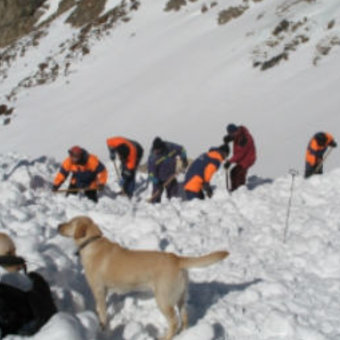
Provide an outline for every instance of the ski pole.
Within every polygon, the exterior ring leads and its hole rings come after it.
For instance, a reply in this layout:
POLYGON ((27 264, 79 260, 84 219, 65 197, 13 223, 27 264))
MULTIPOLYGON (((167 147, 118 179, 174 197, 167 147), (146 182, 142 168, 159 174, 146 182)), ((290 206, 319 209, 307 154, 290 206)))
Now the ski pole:
POLYGON ((294 169, 290 169, 289 172, 291 174, 292 178, 291 186, 290 191, 290 196, 288 202, 288 206, 287 210, 285 228, 284 232, 284 236, 283 240, 285 244, 286 242, 289 225, 290 209, 291 209, 292 199, 294 187, 294 182, 295 178, 298 174, 298 171, 294 169))
POLYGON ((332 150, 332 148, 329 148, 326 152, 324 156, 317 166, 313 172, 313 174, 319 173, 318 172, 321 168, 323 165, 323 164, 326 160, 330 154, 332 150))
POLYGON ((230 170, 226 169, 226 188, 229 193, 231 193, 230 185, 229 176, 229 171, 230 170))

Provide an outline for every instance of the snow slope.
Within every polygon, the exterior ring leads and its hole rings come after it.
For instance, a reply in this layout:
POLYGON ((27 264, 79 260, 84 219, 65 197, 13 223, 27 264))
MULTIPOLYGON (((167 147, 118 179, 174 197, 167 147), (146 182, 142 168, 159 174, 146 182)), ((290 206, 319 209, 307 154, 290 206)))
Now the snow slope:
MULTIPOLYGON (((175 338, 179 340, 275 340, 337 340, 340 335, 339 317, 340 253, 340 213, 338 208, 340 191, 339 170, 335 170, 326 175, 305 181, 301 177, 296 178, 287 242, 283 243, 286 210, 291 182, 290 176, 280 177, 272 183, 253 179, 253 187, 239 189, 231 197, 223 190, 224 184, 223 171, 215 177, 216 193, 212 200, 185 202, 174 200, 157 205, 145 203, 149 193, 145 192, 131 202, 121 197, 116 198, 109 189, 96 205, 85 198, 51 195, 46 184, 53 176, 57 168, 55 161, 45 157, 35 159, 9 154, 1 157, 0 180, 0 230, 9 233, 17 245, 17 252, 28 260, 28 270, 37 270, 47 279, 52 288, 53 295, 60 311, 33 339, 86 339, 145 340, 153 339, 165 332, 166 324, 153 298, 139 294, 109 297, 109 325, 106 331, 99 330, 92 297, 88 287, 72 241, 57 234, 56 229, 58 224, 77 215, 89 215, 99 224, 106 237, 130 248, 165 250, 187 255, 197 255, 220 249, 227 249, 232 254, 225 261, 204 269, 191 270, 188 305, 190 328, 175 338)), ((111 177, 110 188, 114 190, 118 187, 111 177)), ((143 183, 143 176, 139 175, 138 182, 143 183)), ((22 339, 13 336, 6 339, 22 339)))
MULTIPOLYGON (((290 167, 303 169, 305 148, 311 135, 320 130, 327 130, 336 136, 340 134, 338 106, 339 102, 338 90, 340 82, 339 68, 340 8, 338 0, 285 0, 213 2, 201 1, 189 2, 178 11, 164 11, 166 0, 142 1, 137 11, 130 13, 128 22, 116 24, 109 34, 90 41, 90 53, 72 61, 70 68, 52 84, 31 88, 21 88, 11 105, 15 107, 15 113, 9 125, 0 127, 0 152, 16 151, 36 158, 46 153, 62 161, 70 145, 81 144, 104 159, 108 158, 104 140, 111 135, 124 135, 140 141, 147 149, 156 135, 185 144, 192 159, 211 146, 221 143, 227 123, 246 124, 255 136, 259 158, 252 171, 257 175, 269 177, 285 174, 290 167), (218 25, 218 14, 229 6, 248 6, 243 14, 224 25, 218 25), (286 50, 288 60, 282 60, 279 65, 264 71, 254 67, 253 63, 261 63, 274 57, 286 50), (276 35, 272 34, 283 20, 289 20, 289 28, 276 35), (202 14, 202 5, 207 5, 208 11, 202 14)), ((64 23, 68 13, 55 20, 47 30, 47 35, 41 38, 39 45, 28 49, 22 58, 17 58, 0 82, 0 101, 22 80, 32 75, 41 63, 46 61, 66 65, 66 53, 60 46, 80 32, 64 23)), ((330 169, 339 166, 338 157, 332 156, 327 163, 330 169)), ((107 1, 105 12, 118 5, 119 1, 107 1)), ((44 17, 51 14, 51 7, 44 17)))

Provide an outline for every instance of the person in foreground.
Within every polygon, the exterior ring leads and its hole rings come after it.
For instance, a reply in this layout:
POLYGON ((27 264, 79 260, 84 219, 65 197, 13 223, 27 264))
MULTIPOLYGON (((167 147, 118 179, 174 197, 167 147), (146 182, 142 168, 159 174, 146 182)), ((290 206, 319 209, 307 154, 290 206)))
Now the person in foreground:
POLYGON ((16 335, 29 336, 35 334, 57 311, 51 293, 49 286, 42 276, 36 272, 31 272, 26 275, 26 264, 24 259, 16 255, 16 251, 14 243, 10 237, 4 233, 0 233, 0 339, 10 334, 16 335))

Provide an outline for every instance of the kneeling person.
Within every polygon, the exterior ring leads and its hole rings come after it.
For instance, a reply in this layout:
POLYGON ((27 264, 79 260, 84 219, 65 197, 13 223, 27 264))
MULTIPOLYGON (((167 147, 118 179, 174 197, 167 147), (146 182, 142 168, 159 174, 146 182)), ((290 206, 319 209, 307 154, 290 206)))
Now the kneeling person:
POLYGON ((84 189, 85 196, 96 202, 98 201, 97 190, 102 190, 107 181, 107 171, 105 167, 94 154, 89 154, 85 149, 75 146, 68 150, 69 157, 64 160, 61 167, 54 180, 53 190, 56 191, 64 182, 70 173, 72 173, 72 175, 69 187, 70 191, 66 194, 76 194, 78 191, 72 192, 73 189, 84 189))
POLYGON ((192 163, 187 172, 185 177, 184 186, 185 193, 188 200, 191 200, 195 198, 204 199, 204 190, 209 198, 212 197, 213 192, 210 183, 212 177, 219 168, 221 164, 227 158, 229 153, 229 149, 228 145, 222 145, 217 148, 211 148, 208 152, 203 154, 192 163))

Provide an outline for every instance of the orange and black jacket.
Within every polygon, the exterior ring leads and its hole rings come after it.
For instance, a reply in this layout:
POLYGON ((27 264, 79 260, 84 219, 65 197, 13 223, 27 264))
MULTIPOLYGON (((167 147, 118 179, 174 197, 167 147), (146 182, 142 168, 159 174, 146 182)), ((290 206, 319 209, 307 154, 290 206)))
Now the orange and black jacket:
POLYGON ((326 139, 326 141, 324 145, 320 146, 318 143, 317 136, 318 134, 314 135, 314 136, 310 141, 307 148, 306 153, 306 162, 308 166, 313 167, 317 166, 317 164, 321 161, 326 150, 328 146, 336 145, 334 139, 332 135, 328 133, 323 133, 326 139))
POLYGON ((110 150, 112 149, 114 150, 121 145, 125 145, 127 146, 129 151, 127 156, 124 162, 123 166, 128 170, 135 171, 138 166, 138 164, 141 158, 142 158, 143 150, 139 143, 136 142, 125 138, 123 137, 114 137, 107 139, 107 145, 110 150))
POLYGON ((83 149, 83 154, 81 162, 77 164, 72 163, 70 157, 66 158, 56 176, 53 184, 57 187, 61 186, 66 179, 70 173, 72 173, 71 184, 78 188, 91 188, 96 189, 98 185, 105 185, 107 180, 107 171, 105 167, 98 159, 95 155, 89 154, 83 149))
POLYGON ((208 152, 203 154, 192 163, 186 174, 184 184, 184 190, 197 193, 202 191, 204 185, 209 183, 211 179, 214 174, 218 169, 224 159, 221 153, 218 149, 213 148, 208 152))

